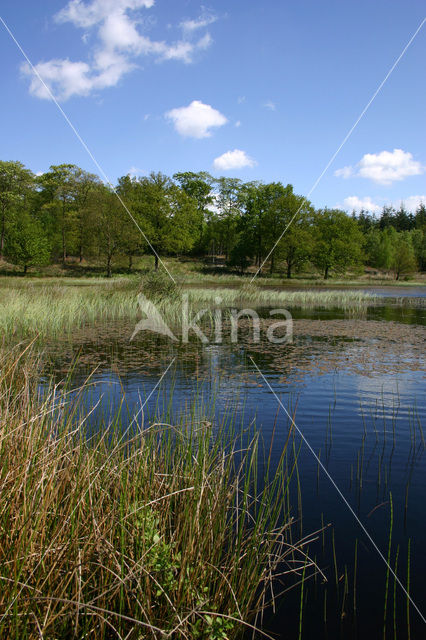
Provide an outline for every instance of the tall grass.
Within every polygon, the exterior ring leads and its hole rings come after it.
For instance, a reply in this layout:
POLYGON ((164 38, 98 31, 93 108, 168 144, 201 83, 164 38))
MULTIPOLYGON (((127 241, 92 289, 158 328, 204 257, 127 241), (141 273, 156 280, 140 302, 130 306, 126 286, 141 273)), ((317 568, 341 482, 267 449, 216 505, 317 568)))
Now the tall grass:
POLYGON ((95 285, 87 282, 69 285, 62 281, 46 284, 30 283, 18 286, 0 289, 0 333, 8 339, 19 338, 38 333, 41 337, 55 336, 86 324, 122 319, 136 319, 138 311, 135 283, 124 280, 101 282, 95 285))
POLYGON ((248 283, 237 289, 216 288, 212 289, 192 289, 188 292, 193 300, 197 300, 200 304, 212 302, 216 298, 220 298, 223 305, 228 306, 242 302, 249 303, 259 306, 278 305, 284 305, 291 309, 291 307, 306 308, 323 308, 336 307, 345 309, 364 308, 376 302, 376 296, 359 291, 298 291, 266 290, 248 283))
MULTIPOLYGON (((121 278, 114 280, 101 279, 95 282, 89 279, 76 280, 56 279, 49 281, 24 281, 20 279, 10 279, 9 286, 0 286, 0 333, 8 342, 38 333, 42 338, 62 335, 82 326, 119 320, 135 321, 141 316, 137 296, 140 291, 153 300, 167 321, 171 323, 180 322, 182 318, 181 288, 170 286, 172 282, 158 276, 143 279, 141 287, 135 279, 121 278)), ((375 300, 374 296, 360 292, 324 291, 320 292, 304 291, 293 292, 262 289, 247 283, 237 289, 216 288, 212 289, 187 289, 191 314, 202 307, 216 307, 220 298, 222 307, 240 304, 256 306, 280 305, 288 308, 339 307, 349 310, 364 309, 375 300)))
POLYGON ((78 395, 61 393, 54 386, 42 399, 37 398, 34 356, 15 351, 0 356, 0 638, 94 638, 201 638, 216 640, 239 637, 273 597, 272 586, 278 574, 312 566, 302 549, 290 543, 286 494, 289 479, 284 467, 285 448, 277 469, 268 473, 264 483, 259 481, 257 434, 242 438, 231 419, 217 426, 192 410, 175 426, 163 420, 134 422, 130 431, 123 437, 122 411, 110 422, 86 429, 90 411, 79 403, 78 395))

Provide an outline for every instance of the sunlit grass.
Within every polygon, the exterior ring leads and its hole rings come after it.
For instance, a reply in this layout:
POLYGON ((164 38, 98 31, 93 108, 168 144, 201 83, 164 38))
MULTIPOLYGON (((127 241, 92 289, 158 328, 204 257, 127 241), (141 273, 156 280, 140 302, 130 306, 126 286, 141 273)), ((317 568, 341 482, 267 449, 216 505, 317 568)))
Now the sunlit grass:
POLYGON ((190 289, 191 299, 197 300, 201 303, 207 303, 217 298, 221 300, 220 304, 227 306, 242 302, 251 303, 258 306, 283 305, 290 309, 294 307, 303 308, 326 307, 351 308, 364 307, 375 302, 377 296, 359 291, 295 291, 267 290, 248 284, 238 289, 217 288, 213 289, 190 289))
MULTIPOLYGON (((364 273, 357 271, 349 272, 345 274, 332 272, 328 280, 324 280, 323 275, 311 267, 302 272, 295 273, 291 279, 287 279, 285 267, 282 263, 272 275, 267 267, 257 276, 256 281, 260 286, 279 286, 291 289, 295 287, 367 287, 376 287, 395 288, 411 286, 426 286, 425 273, 419 273, 396 281, 393 272, 364 273)), ((256 267, 252 266, 245 274, 241 275, 225 266, 214 265, 211 261, 191 257, 181 258, 168 256, 161 259, 176 280, 183 284, 203 284, 214 285, 219 283, 232 285, 243 282, 249 282, 256 273, 256 267)), ((28 278, 10 275, 5 279, 19 281, 28 279, 34 282, 38 280, 63 280, 75 283, 79 281, 98 282, 106 280, 103 265, 94 259, 81 263, 71 260, 64 269, 61 264, 30 268, 28 278)), ((154 260, 152 255, 134 256, 132 271, 129 274, 127 258, 118 256, 113 267, 114 279, 132 279, 153 270, 154 260)), ((1 272, 11 274, 18 273, 16 266, 8 265, 9 269, 1 272)), ((0 277, 0 288, 4 279, 0 277)))
POLYGON ((136 318, 138 309, 136 294, 136 285, 124 280, 106 281, 95 284, 79 281, 75 284, 61 281, 45 283, 21 283, 18 287, 0 287, 0 333, 8 340, 38 333, 41 337, 58 335, 73 328, 104 321, 128 318, 136 318))
MULTIPOLYGON (((121 320, 136 321, 142 317, 137 298, 139 291, 144 292, 140 277, 122 277, 113 279, 73 278, 59 278, 26 280, 22 278, 0 278, 0 333, 6 341, 15 340, 27 336, 54 337, 81 327, 121 320)), ((383 302, 383 298, 362 291, 342 290, 324 290, 318 291, 307 289, 296 291, 288 289, 268 288, 239 278, 232 287, 228 287, 219 278, 213 287, 178 286, 172 294, 162 295, 155 302, 167 321, 173 324, 182 319, 182 293, 188 293, 190 313, 204 307, 212 309, 218 305, 222 306, 285 307, 291 312, 291 308, 338 308, 350 311, 364 310, 370 305, 383 302)), ((423 304, 421 299, 395 298, 394 303, 411 306, 423 304)), ((149 298, 153 292, 149 290, 145 292, 149 298)))

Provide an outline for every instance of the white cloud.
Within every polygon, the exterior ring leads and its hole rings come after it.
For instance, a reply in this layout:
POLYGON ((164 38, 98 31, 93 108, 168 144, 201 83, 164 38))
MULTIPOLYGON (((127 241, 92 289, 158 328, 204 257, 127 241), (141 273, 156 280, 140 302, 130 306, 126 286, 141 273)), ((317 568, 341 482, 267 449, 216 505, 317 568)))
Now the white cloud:
POLYGON ((355 167, 347 166, 335 171, 334 175, 338 177, 348 178, 352 176, 367 178, 379 184, 388 185, 395 181, 400 181, 407 177, 421 174, 425 172, 425 167, 419 162, 413 159, 413 155, 400 149, 394 149, 392 152, 384 150, 376 154, 365 154, 360 161, 355 167))
POLYGON ((203 138, 210 137, 212 128, 223 126, 228 122, 227 118, 217 110, 212 107, 197 100, 195 100, 186 107, 175 108, 167 112, 165 116, 172 121, 177 132, 181 135, 186 137, 203 138))
POLYGON ((236 150, 226 152, 220 156, 215 159, 213 165, 215 169, 220 170, 227 170, 240 169, 246 167, 252 167, 256 164, 255 160, 247 155, 246 152, 238 149, 234 149, 236 150))
MULTIPOLYGON (((186 29, 183 39, 170 43, 153 40, 139 32, 142 17, 134 12, 152 8, 155 0, 93 0, 86 2, 79 0, 71 0, 55 17, 56 23, 71 23, 76 27, 86 30, 83 36, 83 43, 89 42, 89 31, 94 31, 96 38, 96 45, 90 52, 88 61, 71 61, 67 59, 54 59, 36 64, 35 68, 56 98, 63 101, 74 95, 86 96, 97 90, 116 85, 125 74, 136 68, 136 60, 141 56, 152 55, 157 61, 176 60, 186 63, 191 63, 196 52, 208 48, 212 42, 210 34, 206 33, 196 40, 191 37, 193 31, 201 29, 205 26, 199 19, 196 29, 186 29)), ((43 85, 27 63, 21 66, 22 73, 30 78, 30 93, 38 98, 49 99, 49 95, 43 85)))
POLYGON ((341 204, 337 204, 336 206, 351 212, 354 210, 358 212, 362 209, 366 210, 372 213, 379 213, 382 209, 384 205, 391 206, 397 210, 400 208, 402 203, 408 212, 415 212, 421 203, 426 204, 426 195, 413 195, 398 200, 388 201, 383 198, 373 199, 369 196, 364 197, 352 196, 345 198, 341 204))
MULTIPOLYGON (((74 94, 81 95, 88 95, 92 88, 92 83, 89 77, 90 69, 89 65, 83 62, 72 62, 69 60, 54 59, 47 62, 43 62, 36 65, 36 69, 48 87, 56 86, 60 87, 59 92, 60 98, 65 100, 74 94)), ((30 93, 35 96, 42 99, 49 99, 49 93, 46 88, 38 78, 32 71, 28 63, 24 63, 21 67, 22 72, 30 77, 30 93)))
POLYGON ((212 14, 205 14, 196 19, 190 19, 182 21, 180 25, 184 32, 192 32, 202 28, 204 28, 215 22, 218 18, 212 14))
POLYGON ((343 200, 343 205, 341 205, 344 209, 352 212, 354 210, 358 212, 362 210, 366 210, 371 212, 376 213, 380 211, 382 207, 375 203, 373 201, 370 197, 359 198, 358 196, 349 196, 343 200))
POLYGON ((238 128, 241 126, 241 120, 240 122, 239 120, 235 122, 235 127, 238 128))
POLYGON ((137 30, 136 25, 129 17, 126 13, 115 13, 105 16, 99 28, 98 35, 107 50, 133 51, 137 53, 144 50, 148 53, 150 49, 150 41, 139 34, 137 30))
POLYGON ((335 171, 334 174, 337 177, 342 177, 346 179, 352 176, 354 173, 353 167, 349 166, 346 166, 342 168, 335 171))
POLYGON ((413 195, 401 200, 392 202, 392 205, 398 210, 402 203, 407 211, 415 212, 422 203, 426 205, 426 195, 413 195))
POLYGON ((419 175, 425 170, 420 163, 414 160, 412 154, 401 149, 394 149, 393 152, 383 151, 377 154, 365 154, 359 164, 359 175, 385 185, 390 184, 394 181, 402 180, 408 176, 419 175))
POLYGON ((147 172, 144 170, 140 168, 133 166, 129 169, 129 170, 127 174, 128 175, 132 178, 141 176, 146 175, 147 175, 147 172))
POLYGON ((122 13, 128 10, 134 10, 142 8, 148 9, 154 7, 154 0, 93 0, 87 4, 81 0, 71 0, 63 9, 56 14, 55 19, 58 23, 71 22, 76 26, 86 28, 93 26, 101 22, 113 13, 122 13))
POLYGON ((205 50, 206 49, 212 44, 213 40, 210 34, 211 33, 207 33, 199 39, 196 44, 196 48, 201 50, 205 50))
POLYGON ((263 106, 267 109, 273 111, 277 110, 276 109, 276 105, 275 103, 271 101, 268 101, 263 104, 263 106))

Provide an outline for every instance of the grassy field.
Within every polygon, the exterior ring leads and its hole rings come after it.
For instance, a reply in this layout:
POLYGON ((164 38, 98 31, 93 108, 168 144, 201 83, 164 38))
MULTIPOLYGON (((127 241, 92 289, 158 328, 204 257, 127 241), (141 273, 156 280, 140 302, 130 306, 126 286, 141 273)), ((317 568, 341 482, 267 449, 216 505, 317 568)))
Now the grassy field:
POLYGON ((263 489, 259 489, 258 442, 256 431, 241 433, 230 412, 219 425, 210 420, 211 409, 191 408, 182 416, 158 415, 148 418, 140 411, 127 425, 124 398, 122 408, 110 422, 88 426, 91 409, 79 405, 79 394, 70 394, 51 387, 42 400, 36 397, 35 355, 14 350, 0 353, 0 458, 0 637, 24 640, 36 638, 182 638, 220 640, 241 636, 244 629, 259 623, 261 612, 274 596, 271 587, 278 571, 311 573, 315 568, 303 550, 310 540, 292 543, 287 494, 291 471, 284 466, 286 444, 277 470, 266 474, 263 489))
MULTIPOLYGON (((290 280, 285 277, 285 271, 278 271, 271 276, 266 269, 256 280, 264 285, 278 285, 287 287, 316 286, 338 287, 355 286, 365 287, 372 286, 388 286, 393 287, 426 285, 426 274, 419 273, 408 275, 397 281, 392 273, 368 271, 348 272, 344 277, 340 274, 333 274, 326 282, 320 273, 313 271, 296 274, 290 280)), ((175 258, 169 257, 164 259, 165 264, 172 275, 178 282, 188 284, 195 284, 199 282, 205 284, 237 284, 251 279, 256 272, 255 268, 249 269, 247 273, 242 276, 224 266, 215 266, 210 263, 194 258, 175 258)), ((106 271, 97 262, 87 262, 79 263, 71 259, 64 269, 61 265, 52 265, 42 268, 33 268, 28 271, 27 279, 43 278, 92 279, 103 279, 106 271)), ((133 272, 129 274, 126 261, 118 261, 114 267, 114 278, 133 277, 140 276, 153 269, 153 256, 145 255, 134 260, 133 272)), ((4 262, 0 262, 0 282, 3 276, 8 277, 12 276, 23 277, 17 268, 4 262)))

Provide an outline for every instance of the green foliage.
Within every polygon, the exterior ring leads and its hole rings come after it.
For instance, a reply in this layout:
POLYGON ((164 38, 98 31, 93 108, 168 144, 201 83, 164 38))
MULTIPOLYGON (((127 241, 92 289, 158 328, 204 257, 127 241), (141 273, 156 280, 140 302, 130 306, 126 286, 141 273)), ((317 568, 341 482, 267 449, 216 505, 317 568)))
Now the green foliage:
POLYGON ((197 232, 196 246, 199 251, 203 249, 205 238, 206 224, 210 212, 209 208, 213 202, 213 178, 206 172, 200 172, 196 173, 187 171, 189 172, 181 172, 174 174, 173 178, 180 186, 187 195, 196 202, 197 210, 197 218, 196 222, 197 232))
POLYGON ((12 221, 14 213, 25 205, 31 191, 34 187, 34 177, 31 171, 27 170, 22 163, 13 161, 0 161, 0 258, 2 258, 5 251, 5 243, 7 231, 9 226, 12 221))
POLYGON ((395 274, 395 278, 398 280, 402 274, 415 271, 417 266, 416 263, 414 249, 411 236, 408 232, 402 232, 396 235, 393 250, 391 265, 391 267, 395 274))
MULTIPOLYGON (((284 260, 287 278, 291 278, 294 271, 300 269, 307 263, 313 252, 314 244, 313 222, 314 210, 310 202, 301 196, 294 194, 291 185, 287 185, 286 194, 279 198, 271 212, 269 228, 271 246, 281 234, 286 231, 275 250, 277 261, 284 260)), ((273 270, 273 264, 271 260, 271 273, 273 270)))
POLYGON ((159 264, 158 255, 166 253, 172 254, 188 253, 195 244, 198 215, 196 202, 182 189, 178 187, 166 176, 160 173, 151 173, 149 177, 142 177, 138 179, 122 178, 119 183, 119 194, 123 194, 131 209, 133 230, 127 220, 125 225, 127 238, 142 232, 149 241, 149 245, 154 254, 156 270, 159 264), (134 223, 139 226, 139 231, 134 223))
POLYGON ((7 237, 8 239, 6 247, 6 257, 15 264, 22 266, 25 273, 28 267, 36 265, 41 266, 48 264, 50 257, 50 249, 48 241, 39 222, 31 217, 27 212, 22 212, 16 220, 7 237))
POLYGON ((172 280, 162 269, 157 271, 151 271, 144 275, 141 281, 139 290, 148 298, 153 301, 159 302, 163 300, 167 300, 171 302, 180 298, 181 292, 180 286, 174 282, 172 280))
POLYGON ((418 268, 422 271, 426 270, 426 222, 423 228, 416 228, 410 232, 411 238, 412 243, 418 268))
POLYGON ((235 267, 239 269, 241 274, 245 273, 244 272, 250 264, 250 260, 248 254, 247 248, 247 244, 244 239, 245 238, 240 238, 232 249, 230 254, 229 265, 235 267))
POLYGON ((366 237, 365 248, 368 262, 371 266, 387 270, 392 270, 395 274, 395 278, 399 279, 402 274, 414 272, 418 268, 423 269, 426 257, 426 243, 425 234, 422 229, 414 229, 411 231, 405 231, 397 232, 394 227, 390 226, 382 230, 377 228, 369 231, 366 237))
POLYGON ((116 191, 127 211, 123 210, 122 225, 120 232, 122 252, 127 256, 129 271, 132 269, 133 257, 146 251, 148 245, 141 231, 145 232, 145 227, 144 220, 138 216, 138 203, 137 190, 135 187, 135 180, 128 175, 121 177, 118 181, 118 185, 116 191))
POLYGON ((362 257, 363 236, 355 220, 347 216, 343 211, 325 209, 316 213, 314 230, 315 236, 312 260, 317 267, 322 270, 326 280, 329 276, 329 271, 333 269, 339 272, 344 272, 348 267, 360 264, 362 257))
POLYGON ((192 627, 192 637, 196 640, 228 640, 230 632, 235 628, 235 621, 228 618, 209 614, 205 614, 195 622, 192 627))
POLYGON ((360 269, 362 264, 397 273, 413 271, 416 267, 423 271, 426 264, 426 207, 421 203, 415 214, 407 212, 402 203, 398 210, 386 206, 377 219, 366 211, 349 216, 343 211, 325 209, 317 211, 302 195, 295 194, 291 184, 252 182, 226 177, 215 178, 206 172, 177 172, 171 179, 160 172, 137 178, 128 175, 119 178, 116 188, 104 185, 98 177, 72 164, 52 165, 45 174, 36 177, 19 162, 0 162, 0 255, 25 268, 46 263, 46 248, 50 248, 50 262, 61 261, 64 270, 72 262, 88 260, 102 264, 109 278, 117 262, 127 260, 128 271, 132 271, 134 259, 147 252, 154 256, 155 269, 159 268, 159 256, 209 255, 211 262, 233 267, 240 272, 284 271, 289 278, 309 265, 315 265, 327 279, 332 272, 343 273, 349 269, 360 269), (35 223, 18 223, 21 218, 35 223), (19 240, 19 234, 29 236, 19 240), (403 247, 409 247, 405 257, 403 247))
POLYGON ((214 239, 216 251, 219 249, 225 254, 227 260, 238 237, 238 224, 241 213, 240 204, 242 182, 238 179, 222 177, 216 180, 216 187, 215 204, 218 211, 213 218, 214 239))
POLYGON ((140 505, 136 503, 131 506, 129 519, 135 528, 138 551, 146 569, 154 580, 157 587, 155 591, 156 598, 169 598, 178 587, 177 574, 181 561, 181 553, 177 551, 175 543, 165 541, 160 529, 160 517, 148 506, 140 505))
POLYGON ((91 192, 90 203, 93 213, 93 224, 97 240, 98 251, 104 262, 107 277, 112 277, 112 265, 114 257, 122 250, 123 244, 123 234, 122 236, 123 223, 126 219, 126 213, 117 197, 113 191, 107 187, 103 186, 99 186, 91 192))
POLYGON ((365 237, 365 250, 368 262, 370 266, 385 270, 390 269, 392 260, 393 253, 394 237, 396 234, 395 228, 390 227, 382 231, 380 229, 376 228, 370 230, 365 237))

